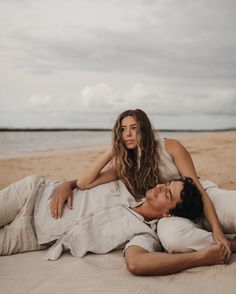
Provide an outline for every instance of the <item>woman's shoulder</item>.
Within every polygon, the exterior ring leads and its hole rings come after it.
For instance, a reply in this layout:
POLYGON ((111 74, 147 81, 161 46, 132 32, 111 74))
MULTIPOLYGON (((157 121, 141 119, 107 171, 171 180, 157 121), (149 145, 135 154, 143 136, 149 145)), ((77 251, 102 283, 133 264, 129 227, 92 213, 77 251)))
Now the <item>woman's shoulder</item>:
POLYGON ((165 148, 168 153, 171 154, 177 150, 175 149, 178 149, 181 145, 181 144, 177 139, 171 138, 165 138, 164 141, 165 148))

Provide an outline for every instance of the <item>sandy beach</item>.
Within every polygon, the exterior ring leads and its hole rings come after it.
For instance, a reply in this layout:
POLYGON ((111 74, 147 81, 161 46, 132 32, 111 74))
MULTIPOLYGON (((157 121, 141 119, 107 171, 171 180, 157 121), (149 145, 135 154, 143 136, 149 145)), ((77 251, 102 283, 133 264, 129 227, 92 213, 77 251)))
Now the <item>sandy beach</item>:
MULTIPOLYGON (((137 277, 130 274, 127 270, 121 251, 114 251, 107 254, 89 254, 82 258, 75 258, 66 252, 57 262, 48 262, 44 260, 46 252, 38 251, 7 256, 1 256, 0 261, 0 275, 1 293, 20 293, 32 293, 36 294, 47 293, 101 293, 146 293, 151 294, 165 292, 172 294, 180 293, 185 294, 209 293, 220 294, 224 293, 231 294, 236 293, 235 275, 236 271, 236 254, 232 255, 229 264, 191 268, 180 273, 173 275, 155 277, 137 277)), ((72 150, 58 151, 43 153, 31 154, 0 160, 0 184, 1 188, 27 175, 36 174, 50 178, 63 180, 76 178, 107 148, 105 146, 72 150)), ((198 133, 182 134, 179 138, 184 145, 189 149, 195 163, 198 173, 202 178, 209 179, 217 183, 223 188, 236 189, 235 169, 236 165, 235 155, 236 145, 236 132, 213 132, 211 133, 198 133)))
MULTIPOLYGON (((0 160, 0 188, 3 188, 9 184, 22 178, 25 176, 34 174, 44 176, 53 179, 64 180, 77 178, 90 164, 104 152, 107 146, 99 147, 81 148, 76 150, 70 150, 43 152, 19 156, 0 160)), ((236 189, 236 183, 235 173, 236 167, 236 131, 230 131, 226 132, 192 133, 177 137, 188 149, 192 157, 198 174, 201 178, 211 180, 217 183, 220 187, 228 189, 236 189)))

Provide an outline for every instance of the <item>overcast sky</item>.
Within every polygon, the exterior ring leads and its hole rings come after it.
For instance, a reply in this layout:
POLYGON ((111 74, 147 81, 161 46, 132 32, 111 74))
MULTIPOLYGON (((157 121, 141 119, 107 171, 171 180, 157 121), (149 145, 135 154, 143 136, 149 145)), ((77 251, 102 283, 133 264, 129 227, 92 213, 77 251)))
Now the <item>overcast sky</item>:
POLYGON ((0 111, 79 111, 111 111, 138 107, 150 112, 170 113, 194 112, 236 114, 236 0, 224 0, 135 0, 0 0, 0 111))

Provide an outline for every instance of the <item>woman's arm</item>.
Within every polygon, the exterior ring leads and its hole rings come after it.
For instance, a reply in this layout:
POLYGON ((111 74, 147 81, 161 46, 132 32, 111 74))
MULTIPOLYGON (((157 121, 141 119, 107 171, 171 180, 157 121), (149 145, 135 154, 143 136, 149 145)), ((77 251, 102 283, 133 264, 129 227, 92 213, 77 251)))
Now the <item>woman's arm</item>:
POLYGON ((204 205, 204 213, 208 221, 212 228, 214 240, 222 242, 228 249, 229 255, 230 257, 230 247, 227 240, 224 236, 214 207, 211 200, 203 187, 200 182, 197 175, 192 159, 189 153, 186 149, 181 143, 176 140, 172 139, 165 139, 165 145, 167 152, 171 155, 176 166, 181 176, 191 177, 194 181, 198 187, 201 192, 204 205))
POLYGON ((90 189, 99 185, 111 182, 112 181, 117 180, 118 178, 116 171, 114 167, 110 167, 112 168, 107 169, 104 171, 100 172, 96 179, 92 182, 88 184, 81 184, 81 182, 80 177, 77 181, 77 186, 82 190, 86 189, 90 189))
POLYGON ((109 149, 107 149, 105 153, 104 153, 87 169, 83 172, 77 181, 77 187, 83 190, 84 189, 88 189, 96 186, 102 184, 113 181, 117 179, 117 175, 116 171, 114 167, 112 167, 102 172, 101 172, 106 165, 111 161, 112 157, 112 151, 109 147, 109 149))

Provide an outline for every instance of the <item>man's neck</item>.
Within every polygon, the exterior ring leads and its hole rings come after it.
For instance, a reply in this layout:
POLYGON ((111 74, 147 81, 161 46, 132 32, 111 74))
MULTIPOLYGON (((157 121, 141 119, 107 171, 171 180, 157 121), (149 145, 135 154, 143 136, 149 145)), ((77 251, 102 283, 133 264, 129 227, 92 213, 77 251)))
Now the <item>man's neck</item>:
POLYGON ((162 218, 163 216, 162 214, 155 211, 155 212, 151 209, 150 208, 147 202, 147 200, 140 205, 134 208, 131 209, 136 212, 142 216, 143 216, 146 221, 150 221, 156 219, 162 218))

